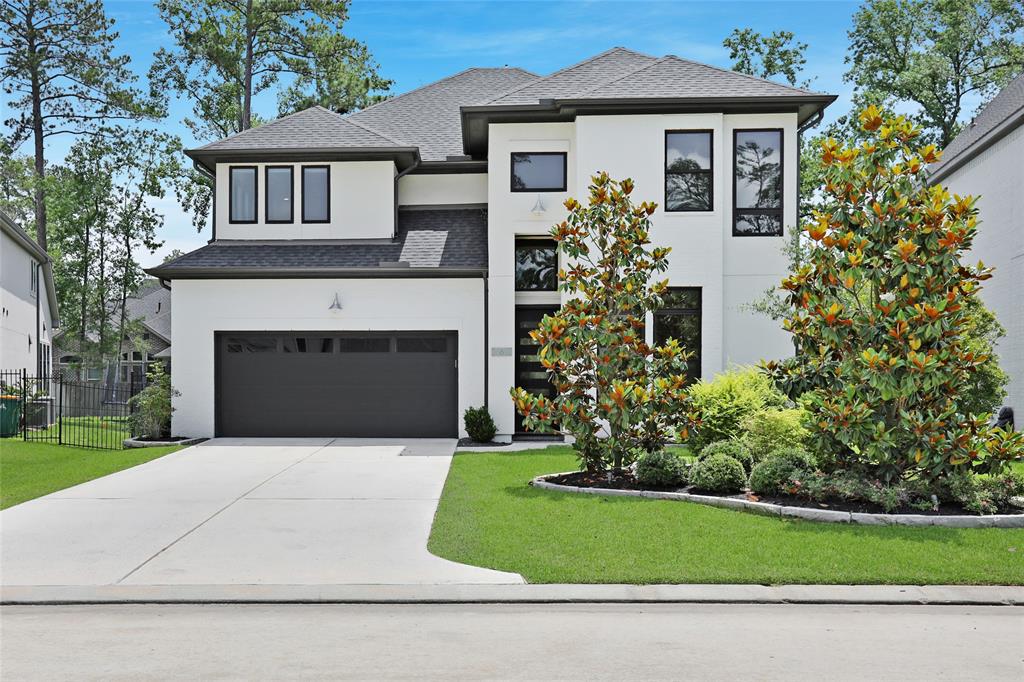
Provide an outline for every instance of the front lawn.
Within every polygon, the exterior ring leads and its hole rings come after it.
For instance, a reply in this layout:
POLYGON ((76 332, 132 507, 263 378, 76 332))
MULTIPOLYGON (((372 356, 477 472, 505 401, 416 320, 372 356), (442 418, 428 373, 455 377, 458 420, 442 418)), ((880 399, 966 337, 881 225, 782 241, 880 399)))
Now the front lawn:
POLYGON ((0 439, 0 510, 17 504, 146 462, 177 450, 180 446, 111 450, 88 449, 40 442, 24 441, 20 438, 0 439))
POLYGON ((570 448, 554 447, 541 451, 455 454, 428 544, 432 553, 457 562, 520 573, 532 583, 706 583, 961 584, 1024 584, 1024 529, 957 529, 933 527, 856 526, 776 519, 682 502, 572 494, 534 489, 527 484, 535 475, 574 470, 577 464, 570 448))

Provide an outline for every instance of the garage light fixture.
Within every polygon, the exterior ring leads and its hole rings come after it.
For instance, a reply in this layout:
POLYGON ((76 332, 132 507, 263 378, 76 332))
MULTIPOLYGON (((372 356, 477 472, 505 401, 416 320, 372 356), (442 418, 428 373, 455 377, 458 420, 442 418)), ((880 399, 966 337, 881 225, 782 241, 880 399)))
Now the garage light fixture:
POLYGON ((340 298, 338 293, 336 291, 333 301, 329 307, 329 310, 342 310, 343 306, 340 302, 340 298))

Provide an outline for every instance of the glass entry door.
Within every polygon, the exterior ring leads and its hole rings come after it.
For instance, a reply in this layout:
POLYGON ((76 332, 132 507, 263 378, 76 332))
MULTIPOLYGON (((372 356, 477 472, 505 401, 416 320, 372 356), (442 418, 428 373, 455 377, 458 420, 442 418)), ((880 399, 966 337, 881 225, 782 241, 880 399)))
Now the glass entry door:
MULTIPOLYGON (((556 313, 559 305, 521 305, 516 307, 515 318, 515 385, 531 393, 553 397, 554 390, 548 380, 546 371, 539 361, 539 345, 530 336, 530 332, 536 329, 544 315, 556 313)), ((533 433, 523 431, 522 416, 516 412, 516 435, 527 435, 533 433)))

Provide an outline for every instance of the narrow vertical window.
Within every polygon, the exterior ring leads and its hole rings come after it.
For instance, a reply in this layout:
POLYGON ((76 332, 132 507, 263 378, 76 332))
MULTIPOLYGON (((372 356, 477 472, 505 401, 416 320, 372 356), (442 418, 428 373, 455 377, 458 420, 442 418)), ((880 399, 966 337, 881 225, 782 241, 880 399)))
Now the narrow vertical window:
POLYGON ((291 166, 266 166, 265 171, 265 219, 267 223, 293 223, 293 170, 291 166))
POLYGON ((687 381, 692 382, 701 377, 701 348, 702 344, 701 325, 701 289, 694 287, 670 288, 663 297, 663 306, 654 313, 653 338, 655 345, 662 345, 670 338, 675 338, 685 349, 693 354, 687 364, 687 381))
POLYGON ((257 219, 257 168, 252 166, 244 167, 230 167, 229 172, 229 223, 255 223, 257 219))
POLYGON ((712 143, 712 131, 667 131, 665 138, 665 210, 669 212, 711 211, 713 206, 712 143))
POLYGON ((783 236, 783 160, 782 155, 783 133, 781 129, 765 130, 736 130, 734 134, 734 181, 733 236, 783 236))
POLYGON ((328 166, 303 166, 302 171, 302 190, 303 194, 302 221, 309 223, 324 223, 330 221, 330 174, 328 166))

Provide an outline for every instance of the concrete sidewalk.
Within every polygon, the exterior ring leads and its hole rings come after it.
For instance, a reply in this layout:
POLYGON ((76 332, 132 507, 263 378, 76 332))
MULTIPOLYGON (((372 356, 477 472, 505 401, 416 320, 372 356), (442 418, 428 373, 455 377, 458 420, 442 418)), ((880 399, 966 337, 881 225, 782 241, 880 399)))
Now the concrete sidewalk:
POLYGON ((391 604, 415 603, 434 604, 457 603, 693 603, 932 605, 1024 606, 1024 587, 1006 586, 788 585, 676 585, 562 584, 306 585, 119 585, 98 586, 4 586, 0 592, 0 603, 9 604, 188 603, 312 603, 368 603, 391 604))

